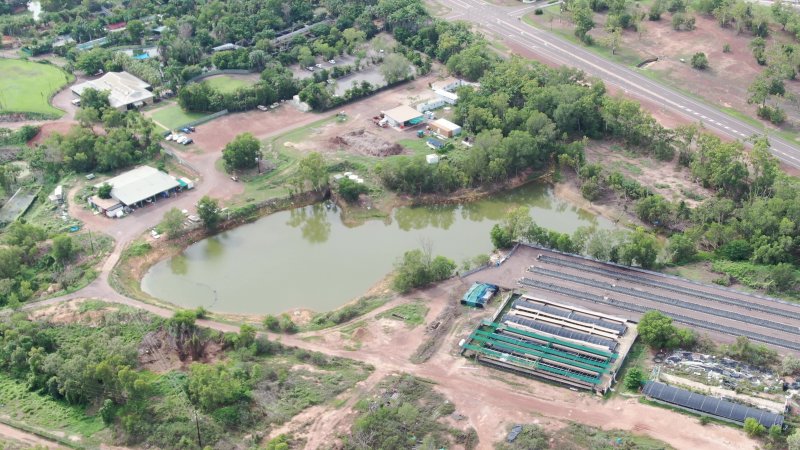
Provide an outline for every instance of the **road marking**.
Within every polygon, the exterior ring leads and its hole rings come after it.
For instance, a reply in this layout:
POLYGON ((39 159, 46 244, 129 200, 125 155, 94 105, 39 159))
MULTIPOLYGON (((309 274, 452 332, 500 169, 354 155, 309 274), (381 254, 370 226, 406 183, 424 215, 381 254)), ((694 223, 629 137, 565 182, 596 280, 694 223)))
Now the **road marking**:
POLYGON ((463 8, 467 9, 472 8, 472 5, 466 3, 459 0, 449 0, 452 2, 463 8))

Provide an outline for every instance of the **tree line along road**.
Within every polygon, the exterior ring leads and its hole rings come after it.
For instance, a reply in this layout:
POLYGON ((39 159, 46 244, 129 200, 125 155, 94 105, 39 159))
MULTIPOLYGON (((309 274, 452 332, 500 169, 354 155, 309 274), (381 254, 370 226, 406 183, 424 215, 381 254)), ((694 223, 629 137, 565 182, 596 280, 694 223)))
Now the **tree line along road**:
MULTIPOLYGON (((629 96, 655 103, 688 119, 702 122, 704 126, 722 137, 733 139, 745 139, 753 135, 762 134, 763 130, 731 116, 714 107, 674 90, 648 78, 635 70, 607 60, 581 47, 545 31, 533 27, 519 19, 536 8, 546 6, 543 1, 534 5, 526 4, 512 8, 495 5, 483 0, 436 0, 452 10, 447 19, 467 21, 496 34, 506 41, 521 45, 550 62, 576 68, 603 80, 606 84, 617 88, 629 96)), ((800 147, 776 136, 770 136, 771 151, 782 163, 800 169, 800 147)))

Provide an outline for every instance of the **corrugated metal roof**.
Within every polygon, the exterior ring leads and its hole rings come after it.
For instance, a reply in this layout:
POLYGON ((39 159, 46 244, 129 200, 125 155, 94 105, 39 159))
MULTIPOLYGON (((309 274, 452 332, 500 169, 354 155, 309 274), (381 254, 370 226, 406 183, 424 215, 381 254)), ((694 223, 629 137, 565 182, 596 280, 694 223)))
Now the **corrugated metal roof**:
POLYGON ((431 126, 450 131, 455 131, 461 129, 460 126, 444 118, 440 118, 431 123, 431 126))
POLYGON ((748 418, 752 417, 768 428, 774 425, 782 426, 784 421, 784 415, 776 414, 761 409, 750 407, 718 398, 707 396, 653 381, 648 381, 643 390, 646 395, 652 398, 715 416, 742 423, 748 418))
POLYGON ((109 102, 112 108, 117 108, 137 102, 143 102, 153 97, 153 94, 147 90, 151 85, 126 72, 109 72, 99 78, 94 80, 90 80, 72 87, 72 91, 80 96, 85 89, 90 88, 100 91, 109 91, 109 102))
POLYGON ((149 166, 141 166, 97 185, 97 188, 106 182, 112 186, 111 196, 126 205, 134 204, 147 199, 167 190, 175 188, 179 186, 178 181, 172 176, 149 166))
POLYGON ((399 123, 403 123, 409 121, 413 119, 422 117, 422 114, 415 109, 410 107, 406 105, 404 105, 385 111, 384 114, 388 117, 399 123))

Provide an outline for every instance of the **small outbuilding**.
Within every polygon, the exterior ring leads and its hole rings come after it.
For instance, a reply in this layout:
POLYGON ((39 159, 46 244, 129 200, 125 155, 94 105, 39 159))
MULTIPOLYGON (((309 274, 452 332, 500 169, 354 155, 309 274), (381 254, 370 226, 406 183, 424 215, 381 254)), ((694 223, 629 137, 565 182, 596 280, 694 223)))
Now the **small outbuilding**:
POLYGON ((426 156, 426 162, 429 164, 436 164, 438 163, 440 159, 439 155, 435 154, 429 154, 427 155, 426 156))
POLYGON ((458 95, 455 93, 443 90, 436 90, 434 91, 438 98, 442 100, 446 103, 451 105, 455 105, 458 101, 458 95))
POLYGON ((451 92, 455 91, 459 87, 465 84, 463 80, 453 77, 449 77, 442 80, 437 81, 430 84, 431 89, 435 91, 440 90, 451 92))
POLYGON ((484 308, 486 304, 499 289, 499 287, 492 284, 475 282, 464 295, 461 300, 461 304, 464 305, 473 307, 484 308))
POLYGON ((437 139, 433 138, 429 138, 426 142, 427 146, 434 150, 440 150, 445 144, 441 141, 437 139))
POLYGON ((402 129, 408 127, 412 127, 420 124, 424 122, 424 115, 415 109, 405 105, 404 105, 382 112, 389 125, 393 127, 402 129))
POLYGON ((462 128, 458 125, 445 119, 441 118, 430 123, 429 125, 431 129, 434 133, 444 137, 451 138, 460 134, 461 134, 462 128))

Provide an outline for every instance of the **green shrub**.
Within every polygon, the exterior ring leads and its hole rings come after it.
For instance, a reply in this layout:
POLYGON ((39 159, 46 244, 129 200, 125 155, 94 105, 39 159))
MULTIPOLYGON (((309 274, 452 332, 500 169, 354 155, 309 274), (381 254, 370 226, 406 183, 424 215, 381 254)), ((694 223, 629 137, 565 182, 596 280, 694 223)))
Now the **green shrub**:
POLYGON ((641 368, 637 367, 633 367, 628 370, 624 380, 624 386, 629 390, 634 391, 638 391, 641 387, 645 380, 645 376, 641 368))
POLYGON ((110 199, 111 197, 111 192, 113 188, 110 184, 106 183, 103 183, 98 189, 98 194, 101 199, 110 199))
POLYGON ((698 52, 693 55, 691 59, 691 66, 696 69, 700 70, 704 70, 709 67, 709 63, 707 57, 704 52, 698 52))
POLYGON ((363 183, 358 183, 348 178, 344 178, 338 181, 338 193, 348 202, 353 202, 357 201, 360 195, 369 192, 368 188, 363 183))

